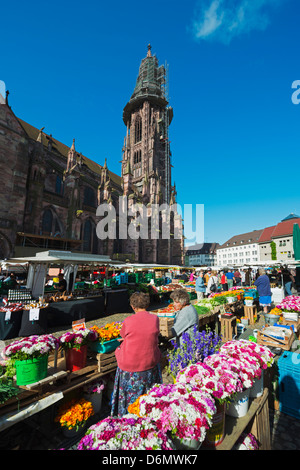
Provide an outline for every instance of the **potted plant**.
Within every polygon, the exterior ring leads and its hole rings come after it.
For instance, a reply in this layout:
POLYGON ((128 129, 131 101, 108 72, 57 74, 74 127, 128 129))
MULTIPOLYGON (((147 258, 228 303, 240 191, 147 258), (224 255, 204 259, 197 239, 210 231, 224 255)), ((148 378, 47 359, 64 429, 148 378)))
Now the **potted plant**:
POLYGON ((201 445, 205 438, 206 430, 212 425, 212 417, 216 411, 215 403, 210 394, 205 391, 199 389, 195 390, 187 384, 179 383, 173 384, 156 384, 149 390, 147 394, 140 397, 139 402, 139 415, 143 417, 147 417, 156 423, 159 430, 170 435, 175 445, 178 450, 189 449, 198 449, 201 445))
POLYGON ((49 353, 59 348, 59 342, 53 335, 49 334, 47 335, 34 335, 17 340, 6 346, 3 352, 4 357, 8 359, 6 365, 10 375, 16 373, 16 381, 17 385, 25 385, 39 381, 47 376, 48 360, 49 353))
POLYGON ((91 426, 86 433, 77 446, 77 450, 141 450, 174 450, 173 443, 165 433, 159 429, 155 423, 146 418, 142 418, 131 414, 129 414, 121 418, 113 417, 108 417, 96 424, 91 426))
POLYGON ((206 357, 218 351, 221 345, 222 338, 217 333, 213 332, 208 328, 200 332, 197 325, 195 325, 191 334, 183 333, 182 336, 182 346, 178 345, 175 340, 170 340, 173 348, 168 355, 168 372, 175 378, 179 371, 191 364, 194 364, 202 360, 206 357))
POLYGON ((67 437, 71 437, 78 433, 82 433, 84 429, 88 419, 94 414, 92 403, 88 401, 83 398, 79 399, 73 399, 61 405, 56 416, 55 421, 59 423, 62 428, 63 434, 67 437))
POLYGON ((84 397, 86 400, 91 402, 93 406, 94 412, 97 413, 101 410, 102 402, 103 391, 105 387, 105 381, 101 379, 98 380, 98 381, 86 384, 83 389, 84 393, 84 397))
POLYGON ((86 366, 87 352, 87 346, 92 342, 97 340, 97 333, 90 329, 86 328, 82 328, 76 331, 69 331, 65 333, 59 337, 59 343, 62 348, 65 352, 66 364, 66 369, 72 372, 78 370, 86 366))
POLYGON ((94 326, 90 329, 97 334, 97 340, 93 342, 90 346, 92 350, 101 353, 106 353, 114 351, 120 344, 117 338, 120 338, 120 333, 122 326, 122 322, 113 322, 109 323, 102 327, 94 326))

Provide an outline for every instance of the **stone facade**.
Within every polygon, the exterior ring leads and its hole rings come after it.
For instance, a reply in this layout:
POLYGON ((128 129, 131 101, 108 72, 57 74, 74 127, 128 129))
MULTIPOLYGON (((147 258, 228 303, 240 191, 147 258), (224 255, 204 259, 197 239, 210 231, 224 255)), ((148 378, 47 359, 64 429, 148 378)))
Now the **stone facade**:
MULTIPOLYGON (((158 239, 152 239, 150 235, 145 239, 121 239, 118 234, 114 239, 98 239, 96 228, 101 218, 96 215, 97 206, 104 203, 111 205, 115 210, 118 223, 120 198, 126 196, 130 208, 141 203, 146 209, 150 221, 154 204, 176 204, 176 187, 171 185, 171 171, 168 129, 173 113, 167 102, 163 86, 165 78, 165 69, 160 65, 148 46, 147 58, 143 59, 134 93, 124 109, 123 118, 127 130, 123 148, 122 173, 120 177, 110 171, 106 160, 102 166, 77 152, 75 142, 67 146, 44 132, 44 128, 38 129, 16 117, 8 102, 8 96, 0 108, 0 187, 2 201, 0 211, 0 259, 32 255, 39 251, 51 249, 58 249, 108 255, 116 259, 147 263, 183 264, 183 237, 176 239, 173 232, 182 228, 182 220, 177 212, 171 214, 170 239, 161 239, 161 229, 158 239)), ((164 215, 160 215, 160 229, 164 215)))

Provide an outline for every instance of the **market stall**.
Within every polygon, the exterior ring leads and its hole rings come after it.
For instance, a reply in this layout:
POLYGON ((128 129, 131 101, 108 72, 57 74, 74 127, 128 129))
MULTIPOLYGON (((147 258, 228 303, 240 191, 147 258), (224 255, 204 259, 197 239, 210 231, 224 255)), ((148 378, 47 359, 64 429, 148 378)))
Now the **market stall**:
POLYGON ((38 253, 34 257, 8 260, 7 263, 13 265, 28 263, 28 273, 26 289, 22 288, 16 290, 16 295, 19 302, 17 311, 12 307, 9 297, 11 291, 9 291, 5 303, 0 310, 0 339, 5 339, 22 336, 47 333, 49 327, 64 325, 71 326, 73 321, 84 317, 87 321, 100 317, 106 312, 126 312, 128 308, 128 293, 126 289, 111 289, 107 287, 101 289, 91 285, 89 289, 75 289, 76 274, 79 266, 87 266, 91 269, 95 266, 113 266, 114 262, 109 257, 61 251, 49 251, 38 253), (58 267, 63 270, 68 287, 68 293, 58 294, 54 291, 45 293, 45 282, 48 269, 58 267), (23 298, 30 291, 30 296, 25 302, 23 298), (22 301, 23 308, 19 305, 22 301), (25 305, 29 303, 29 309, 25 305))

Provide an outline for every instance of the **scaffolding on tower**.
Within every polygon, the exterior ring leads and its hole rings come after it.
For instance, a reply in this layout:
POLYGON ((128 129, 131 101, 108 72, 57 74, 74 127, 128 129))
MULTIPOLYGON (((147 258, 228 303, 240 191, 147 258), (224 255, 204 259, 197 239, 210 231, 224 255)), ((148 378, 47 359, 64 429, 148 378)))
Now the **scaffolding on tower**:
POLYGON ((170 160, 169 162, 170 154, 169 131, 169 109, 168 105, 169 101, 169 67, 166 61, 165 66, 165 77, 164 90, 165 98, 167 102, 167 106, 165 108, 165 202, 168 204, 170 201, 170 160))

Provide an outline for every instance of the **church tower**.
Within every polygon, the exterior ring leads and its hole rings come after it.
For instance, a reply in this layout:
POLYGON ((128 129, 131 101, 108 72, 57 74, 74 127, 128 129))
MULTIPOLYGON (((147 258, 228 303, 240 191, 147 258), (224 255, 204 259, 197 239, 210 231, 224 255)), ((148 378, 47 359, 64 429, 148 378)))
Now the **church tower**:
POLYGON ((132 182, 141 194, 145 196, 145 182, 147 182, 150 203, 169 203, 171 196, 171 175, 169 133, 169 126, 173 117, 173 111, 168 102, 168 87, 167 66, 159 65, 158 60, 152 52, 149 44, 147 55, 142 61, 133 94, 123 110, 123 120, 126 126, 126 136, 124 140, 122 167, 122 177, 126 174, 129 163, 132 174, 132 182))

